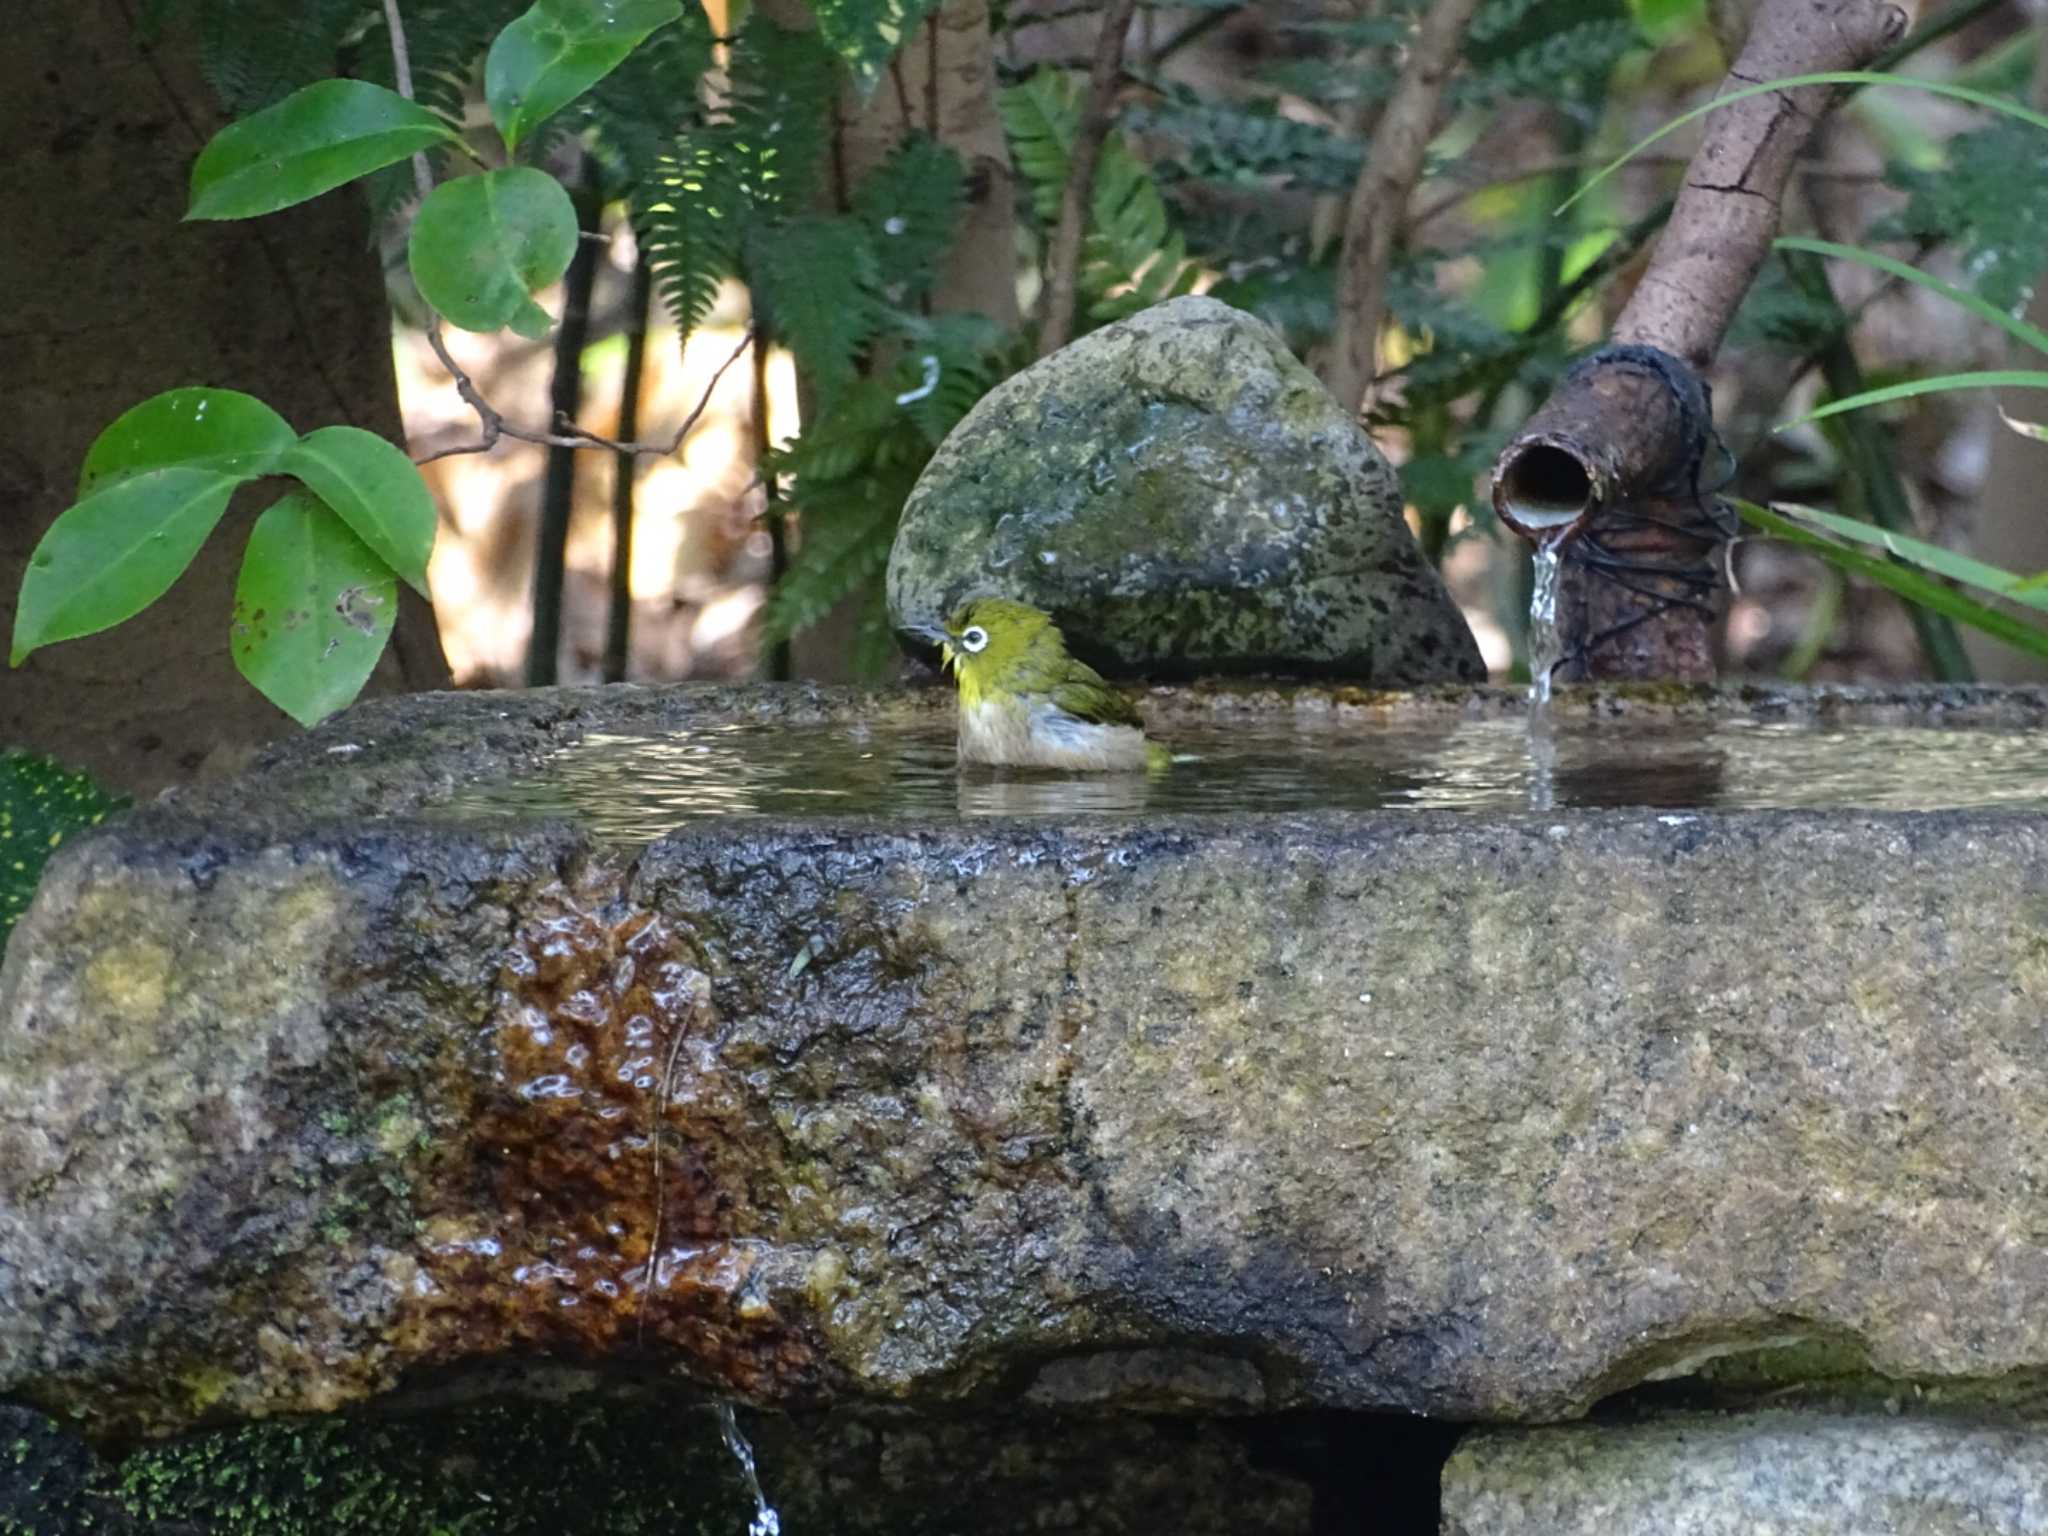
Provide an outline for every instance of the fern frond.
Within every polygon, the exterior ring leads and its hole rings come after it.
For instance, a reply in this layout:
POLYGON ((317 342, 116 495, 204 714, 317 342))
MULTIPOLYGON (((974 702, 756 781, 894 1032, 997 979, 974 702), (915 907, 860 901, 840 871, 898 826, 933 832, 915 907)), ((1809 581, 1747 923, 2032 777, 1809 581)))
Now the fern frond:
POLYGON ((1621 58, 1644 43, 1630 20, 1593 20, 1565 28, 1469 72, 1451 84, 1450 96, 1459 105, 1483 105, 1508 97, 1583 97, 1598 86, 1621 58))
POLYGON ((1153 173, 1240 186, 1284 186, 1316 191, 1345 191, 1355 182, 1363 157, 1363 144, 1347 140, 1325 127, 1281 116, 1272 100, 1221 101, 1202 98, 1187 87, 1175 85, 1162 105, 1130 114, 1132 132, 1168 140, 1173 148, 1153 158, 1153 173))
MULTIPOLYGON (((1156 178, 1117 131, 1106 136, 1096 167, 1089 221, 1077 283, 1077 312, 1096 322, 1119 319, 1161 299, 1190 291, 1201 274, 1176 234, 1156 178)), ((998 104, 1011 142, 1013 161, 1030 186, 1034 211, 1047 225, 1056 220, 1079 116, 1079 89, 1061 73, 1047 70, 999 94, 998 104)))
POLYGON ((836 60, 815 33, 786 30, 755 15, 748 20, 731 49, 725 102, 716 116, 724 142, 739 164, 750 204, 764 218, 787 217, 811 210, 831 141, 831 116, 837 88, 836 60))
POLYGON ((727 152, 721 135, 707 131, 682 135, 669 153, 657 159, 653 172, 634 188, 630 201, 632 222, 644 259, 651 264, 657 291, 684 340, 713 308, 721 281, 738 271, 741 239, 748 206, 740 165, 727 152))
POLYGON ((596 149, 613 182, 629 188, 652 177, 680 135, 705 124, 699 85, 712 64, 714 39, 709 16, 700 5, 691 3, 679 19, 653 33, 579 102, 582 118, 594 129, 596 149))
POLYGON ((789 345, 800 367, 822 385, 837 386, 851 380, 859 354, 880 328, 887 312, 880 299, 880 271, 867 229, 854 217, 809 214, 780 223, 757 225, 745 253, 756 304, 773 334, 789 345))
POLYGON ((344 40, 364 23, 374 9, 363 0, 198 0, 191 7, 201 71, 229 114, 240 117, 272 104, 301 87, 335 74, 344 40))
POLYGON ((1067 75, 1057 70, 1042 69, 1023 82, 999 91, 997 103, 1016 169, 1029 189, 1032 209, 1039 221, 1048 227, 1056 222, 1078 120, 1078 91, 1067 75))
POLYGON ((866 227, 881 266, 890 301, 900 306, 914 301, 930 290, 957 234, 965 202, 965 169, 958 155, 949 147, 921 134, 907 139, 853 191, 852 206, 866 227))
POLYGON ((817 623, 842 601, 878 579, 886 566, 898 516, 910 485, 870 476, 858 482, 838 484, 795 497, 802 538, 783 578, 769 598, 762 616, 763 639, 773 644, 817 623))
POLYGON ((1965 279, 1986 301, 2012 313, 2025 304, 2048 251, 2048 135, 2023 122, 2005 121, 1949 140, 1945 167, 1924 171, 1895 165, 1887 171, 1887 180, 1911 194, 1905 208, 1872 229, 1872 239, 1918 239, 1957 244, 1965 279))

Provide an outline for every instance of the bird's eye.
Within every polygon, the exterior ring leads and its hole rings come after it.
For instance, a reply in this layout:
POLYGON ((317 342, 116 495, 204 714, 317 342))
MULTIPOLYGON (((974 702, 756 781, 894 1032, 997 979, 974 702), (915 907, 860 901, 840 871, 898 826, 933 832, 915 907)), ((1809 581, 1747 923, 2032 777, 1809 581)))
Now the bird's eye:
POLYGON ((960 637, 962 648, 971 653, 980 653, 988 644, 988 634, 983 627, 977 625, 968 627, 960 637))

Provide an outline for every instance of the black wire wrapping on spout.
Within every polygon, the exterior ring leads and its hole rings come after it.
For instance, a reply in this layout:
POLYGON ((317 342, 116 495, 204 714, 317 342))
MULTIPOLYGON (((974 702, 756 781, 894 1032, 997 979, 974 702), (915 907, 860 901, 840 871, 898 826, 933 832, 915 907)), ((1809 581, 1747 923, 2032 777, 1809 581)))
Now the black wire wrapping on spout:
POLYGON ((1558 555, 1650 603, 1642 612, 1592 635, 1559 662, 1583 668, 1593 651, 1643 623, 1682 606, 1712 618, 1710 594, 1721 585, 1721 571, 1710 547, 1738 536, 1740 520, 1715 494, 1735 476, 1739 464, 1713 423, 1710 385, 1683 360, 1653 345, 1617 342, 1598 348, 1571 365, 1558 386, 1559 392, 1598 369, 1620 368, 1656 378, 1671 396, 1680 420, 1680 448, 1656 483, 1635 487, 1562 542, 1558 555), (1699 559, 1662 561, 1622 556, 1603 542, 1602 535, 1627 534, 1657 527, 1709 548, 1709 553, 1699 559), (1710 487, 1701 483, 1709 451, 1719 451, 1726 470, 1710 487), (1691 511, 1685 516, 1656 515, 1641 509, 1649 503, 1691 511), (1668 581, 1681 590, 1661 591, 1639 584, 1636 577, 1668 581))

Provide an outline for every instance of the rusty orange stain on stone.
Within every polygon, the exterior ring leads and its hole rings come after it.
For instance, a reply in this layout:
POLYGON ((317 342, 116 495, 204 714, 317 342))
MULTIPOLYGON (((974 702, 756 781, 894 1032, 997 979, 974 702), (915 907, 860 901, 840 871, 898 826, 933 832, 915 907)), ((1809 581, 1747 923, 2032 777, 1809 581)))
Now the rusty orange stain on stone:
POLYGON ((481 1091, 468 1167, 436 1176, 409 1321, 423 1362, 540 1351, 583 1359, 650 1357, 747 1396, 775 1399, 800 1392, 818 1376, 816 1350, 799 1320, 784 1316, 769 1283, 775 1215, 752 1200, 742 1152, 755 1113, 738 1078, 721 1065, 709 980, 694 964, 688 940, 657 914, 626 909, 608 889, 554 883, 542 892, 507 946, 492 1014, 479 1034, 481 1091))

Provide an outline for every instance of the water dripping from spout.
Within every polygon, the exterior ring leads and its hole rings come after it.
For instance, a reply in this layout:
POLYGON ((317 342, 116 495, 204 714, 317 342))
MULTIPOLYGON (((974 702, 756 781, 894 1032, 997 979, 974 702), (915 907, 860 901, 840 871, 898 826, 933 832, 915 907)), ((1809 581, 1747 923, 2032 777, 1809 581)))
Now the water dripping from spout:
POLYGON ((1528 628, 1531 709, 1528 722, 1529 781, 1528 788, 1531 809, 1542 811, 1554 810, 1557 749, 1550 713, 1554 672, 1563 659, 1563 646, 1557 622, 1563 536, 1559 534, 1539 543, 1533 561, 1534 574, 1528 628))
POLYGON ((720 1400, 715 1409, 725 1444, 740 1469, 743 1481, 754 1501, 755 1511, 748 1528, 748 1536, 781 1536, 780 1515, 766 1499, 758 1476, 753 1448, 739 1427, 732 1403, 720 1400))
POLYGON ((1553 674, 1564 655, 1557 622, 1557 612, 1561 565, 1561 536, 1540 542, 1533 559, 1534 578, 1528 624, 1528 645, 1531 686, 1532 721, 1543 717, 1551 699, 1553 674))

